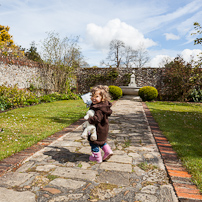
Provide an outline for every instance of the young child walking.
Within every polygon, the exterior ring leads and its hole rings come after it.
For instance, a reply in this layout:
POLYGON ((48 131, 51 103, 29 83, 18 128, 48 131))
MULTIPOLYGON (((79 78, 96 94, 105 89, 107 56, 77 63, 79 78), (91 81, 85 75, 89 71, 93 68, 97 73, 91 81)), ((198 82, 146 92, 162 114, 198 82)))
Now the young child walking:
POLYGON ((91 124, 95 125, 97 134, 97 140, 95 141, 90 141, 90 135, 88 138, 91 148, 92 154, 89 158, 90 161, 95 161, 99 163, 110 158, 113 154, 113 153, 110 147, 107 143, 107 141, 109 126, 108 117, 112 114, 112 110, 110 109, 112 105, 110 101, 109 89, 108 86, 99 85, 97 86, 92 88, 90 92, 92 93, 91 97, 92 105, 91 103, 90 109, 94 110, 95 111, 95 115, 94 116, 89 118, 88 121, 91 124), (102 159, 100 148, 104 151, 104 155, 102 159))

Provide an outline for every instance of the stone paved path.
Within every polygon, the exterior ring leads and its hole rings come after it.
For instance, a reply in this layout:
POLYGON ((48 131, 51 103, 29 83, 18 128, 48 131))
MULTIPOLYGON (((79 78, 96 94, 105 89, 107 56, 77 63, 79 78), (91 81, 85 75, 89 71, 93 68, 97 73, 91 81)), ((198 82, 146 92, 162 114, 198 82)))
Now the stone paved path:
POLYGON ((55 202, 78 201, 138 202, 176 202, 178 201, 167 176, 163 162, 147 123, 141 102, 123 98, 114 104, 112 108, 113 114, 110 118, 110 126, 108 143, 112 147, 114 154, 108 161, 97 164, 89 161, 90 147, 87 141, 80 138, 82 127, 80 126, 73 131, 66 134, 43 149, 37 152, 25 161, 23 165, 14 172, 9 172, 0 178, 0 202, 55 202))

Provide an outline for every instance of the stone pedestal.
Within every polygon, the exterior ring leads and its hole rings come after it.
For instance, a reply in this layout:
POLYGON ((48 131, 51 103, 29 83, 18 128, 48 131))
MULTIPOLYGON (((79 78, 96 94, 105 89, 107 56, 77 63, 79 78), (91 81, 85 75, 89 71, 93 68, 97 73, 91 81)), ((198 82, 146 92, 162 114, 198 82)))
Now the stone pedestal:
POLYGON ((138 96, 138 92, 141 87, 127 86, 118 86, 122 89, 123 95, 133 95, 138 96))
POLYGON ((122 89, 123 95, 129 95, 138 96, 138 92, 140 88, 139 86, 138 88, 136 83, 135 76, 135 71, 133 71, 131 76, 130 78, 130 82, 128 86, 118 86, 122 89))

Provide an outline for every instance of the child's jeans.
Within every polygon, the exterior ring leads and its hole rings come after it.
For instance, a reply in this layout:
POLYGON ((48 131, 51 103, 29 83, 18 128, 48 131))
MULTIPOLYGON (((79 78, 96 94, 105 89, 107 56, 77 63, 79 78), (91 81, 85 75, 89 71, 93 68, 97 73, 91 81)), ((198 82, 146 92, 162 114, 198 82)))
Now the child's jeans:
POLYGON ((91 142, 90 141, 91 151, 94 152, 99 152, 99 147, 102 149, 104 145, 108 144, 106 143, 105 143, 102 145, 94 144, 91 142))

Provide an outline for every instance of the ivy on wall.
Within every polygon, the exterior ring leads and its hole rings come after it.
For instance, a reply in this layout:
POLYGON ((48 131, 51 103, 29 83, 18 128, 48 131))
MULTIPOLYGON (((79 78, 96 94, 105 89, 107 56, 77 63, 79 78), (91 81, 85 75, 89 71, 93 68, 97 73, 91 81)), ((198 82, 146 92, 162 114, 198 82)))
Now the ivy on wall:
POLYGON ((122 78, 123 84, 124 86, 128 86, 128 85, 130 82, 130 78, 132 74, 133 73, 127 73, 125 74, 124 74, 122 78))
POLYGON ((115 68, 111 68, 103 74, 92 74, 88 75, 88 78, 86 79, 86 83, 88 83, 88 86, 93 86, 100 83, 105 84, 106 82, 110 82, 110 83, 115 81, 117 78, 119 74, 117 69, 115 68))

